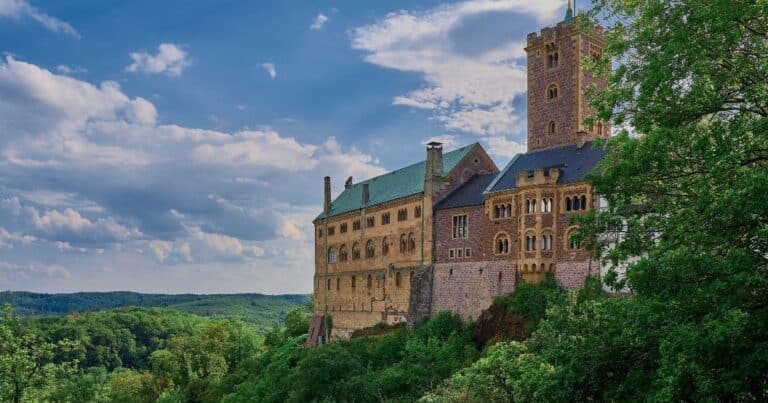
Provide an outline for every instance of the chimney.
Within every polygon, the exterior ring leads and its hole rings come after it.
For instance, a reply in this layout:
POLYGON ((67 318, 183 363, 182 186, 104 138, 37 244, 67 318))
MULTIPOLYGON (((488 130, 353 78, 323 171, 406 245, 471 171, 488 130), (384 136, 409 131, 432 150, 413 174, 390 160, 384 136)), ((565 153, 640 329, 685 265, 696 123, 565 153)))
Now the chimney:
POLYGON ((443 169, 443 162, 442 143, 436 142, 434 141, 427 144, 427 158, 426 165, 428 174, 432 176, 437 176, 442 177, 443 169))
POLYGON ((425 162, 425 173, 424 192, 425 196, 433 196, 439 189, 443 171, 443 163, 442 144, 438 142, 431 142, 427 144, 427 158, 425 162))
POLYGON ((369 187, 369 183, 364 183, 362 189, 362 204, 363 206, 367 205, 370 199, 369 187))
POLYGON ((351 176, 349 176, 345 183, 345 189, 346 189, 350 188, 353 184, 353 177, 351 176))
POLYGON ((330 176, 325 176, 324 179, 324 211, 326 214, 330 213, 331 209, 331 180, 330 176))

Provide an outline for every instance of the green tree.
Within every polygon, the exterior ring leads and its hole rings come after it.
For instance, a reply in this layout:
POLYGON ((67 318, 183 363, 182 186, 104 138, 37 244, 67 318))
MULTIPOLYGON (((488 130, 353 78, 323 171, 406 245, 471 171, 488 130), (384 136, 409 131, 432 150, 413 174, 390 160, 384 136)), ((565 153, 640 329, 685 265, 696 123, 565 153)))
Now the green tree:
MULTIPOLYGON (((657 337, 648 344, 629 346, 644 363, 658 353, 641 384, 653 383, 646 398, 662 400, 763 400, 768 399, 766 375, 768 368, 768 156, 768 3, 764 0, 705 1, 599 0, 593 14, 609 17, 608 56, 621 63, 611 72, 608 57, 586 65, 609 78, 609 89, 596 94, 593 104, 598 108, 597 118, 612 120, 616 127, 631 127, 606 143, 610 153, 591 180, 609 203, 608 211, 593 212, 580 219, 583 239, 609 264, 628 263, 626 284, 636 293, 630 309, 609 311, 617 321, 643 323, 636 312, 644 312, 653 322, 644 322, 657 337), (625 226, 625 236, 611 239, 599 235, 625 226)), ((638 381, 636 371, 619 367, 602 387, 610 389, 623 382, 638 381)))
POLYGON ((62 340, 54 343, 46 342, 37 332, 36 328, 26 325, 14 316, 10 305, 5 305, 2 309, 2 317, 0 317, 0 400, 17 403, 23 401, 46 399, 58 381, 65 378, 76 370, 76 362, 57 362, 53 359, 57 354, 66 352, 75 348, 75 344, 68 340, 62 340))

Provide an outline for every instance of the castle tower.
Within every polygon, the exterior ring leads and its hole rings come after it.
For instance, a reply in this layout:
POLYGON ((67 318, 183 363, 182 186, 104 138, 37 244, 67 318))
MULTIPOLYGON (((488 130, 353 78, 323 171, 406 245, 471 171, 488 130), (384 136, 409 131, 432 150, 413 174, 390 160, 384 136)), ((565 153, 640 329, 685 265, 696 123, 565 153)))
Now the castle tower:
POLYGON ((532 33, 527 36, 528 96, 528 134, 527 143, 529 152, 564 145, 577 143, 599 137, 608 137, 611 129, 606 122, 596 122, 590 126, 584 125, 584 119, 591 114, 585 92, 592 84, 597 84, 598 88, 606 86, 604 80, 594 80, 592 74, 581 69, 581 61, 590 57, 601 57, 606 44, 603 29, 597 26, 590 32, 580 32, 570 0, 564 20, 552 27, 543 28, 539 34, 532 33))

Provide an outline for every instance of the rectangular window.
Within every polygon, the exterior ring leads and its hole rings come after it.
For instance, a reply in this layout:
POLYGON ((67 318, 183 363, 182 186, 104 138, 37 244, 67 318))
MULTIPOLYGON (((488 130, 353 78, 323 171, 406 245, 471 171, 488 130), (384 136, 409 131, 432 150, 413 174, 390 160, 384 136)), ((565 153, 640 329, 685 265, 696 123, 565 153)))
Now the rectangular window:
POLYGON ((328 229, 328 236, 332 236, 335 235, 335 226, 330 226, 328 229))
POLYGON ((348 225, 347 223, 343 223, 341 224, 340 225, 340 233, 346 233, 348 229, 348 225))
POLYGON ((453 238, 467 238, 467 215, 461 215, 459 216, 453 216, 453 238))
POLYGON ((462 248, 458 248, 460 249, 457 249, 457 256, 458 258, 462 258, 464 257, 463 253, 463 249, 462 248))
POLYGON ((449 249, 449 258, 453 259, 454 257, 455 259, 455 249, 449 249))
POLYGON ((375 217, 367 217, 366 220, 366 228, 369 228, 374 227, 375 223, 375 217))
POLYGON ((472 254, 471 249, 472 248, 465 248, 465 252, 464 253, 466 258, 470 258, 472 254))
POLYGON ((415 207, 414 216, 416 218, 420 218, 421 216, 421 206, 417 206, 415 207))
POLYGON ((401 209, 399 210, 398 211, 398 221, 404 221, 408 219, 408 210, 406 209, 401 209))
POLYGON ((390 213, 388 212, 381 214, 381 225, 386 225, 390 223, 390 213))
POLYGON ((361 224, 360 220, 356 220, 354 221, 353 222, 353 230, 356 231, 361 229, 361 224))

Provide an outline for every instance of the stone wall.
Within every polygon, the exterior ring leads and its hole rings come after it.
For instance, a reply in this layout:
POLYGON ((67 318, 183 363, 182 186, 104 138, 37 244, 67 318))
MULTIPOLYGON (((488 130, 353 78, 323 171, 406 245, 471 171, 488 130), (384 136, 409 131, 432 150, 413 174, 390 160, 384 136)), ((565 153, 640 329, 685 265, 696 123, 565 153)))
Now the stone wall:
POLYGON ((555 278, 565 289, 578 289, 583 287, 586 277, 590 275, 596 276, 600 276, 600 267, 597 261, 582 260, 578 261, 562 261, 558 262, 555 272, 555 278))
POLYGON ((432 318, 441 311, 451 311, 458 314, 465 320, 477 319, 483 310, 487 309, 496 297, 510 293, 514 290, 516 274, 514 265, 506 261, 494 261, 490 262, 463 262, 441 263, 436 264, 434 270, 431 314, 432 318))

